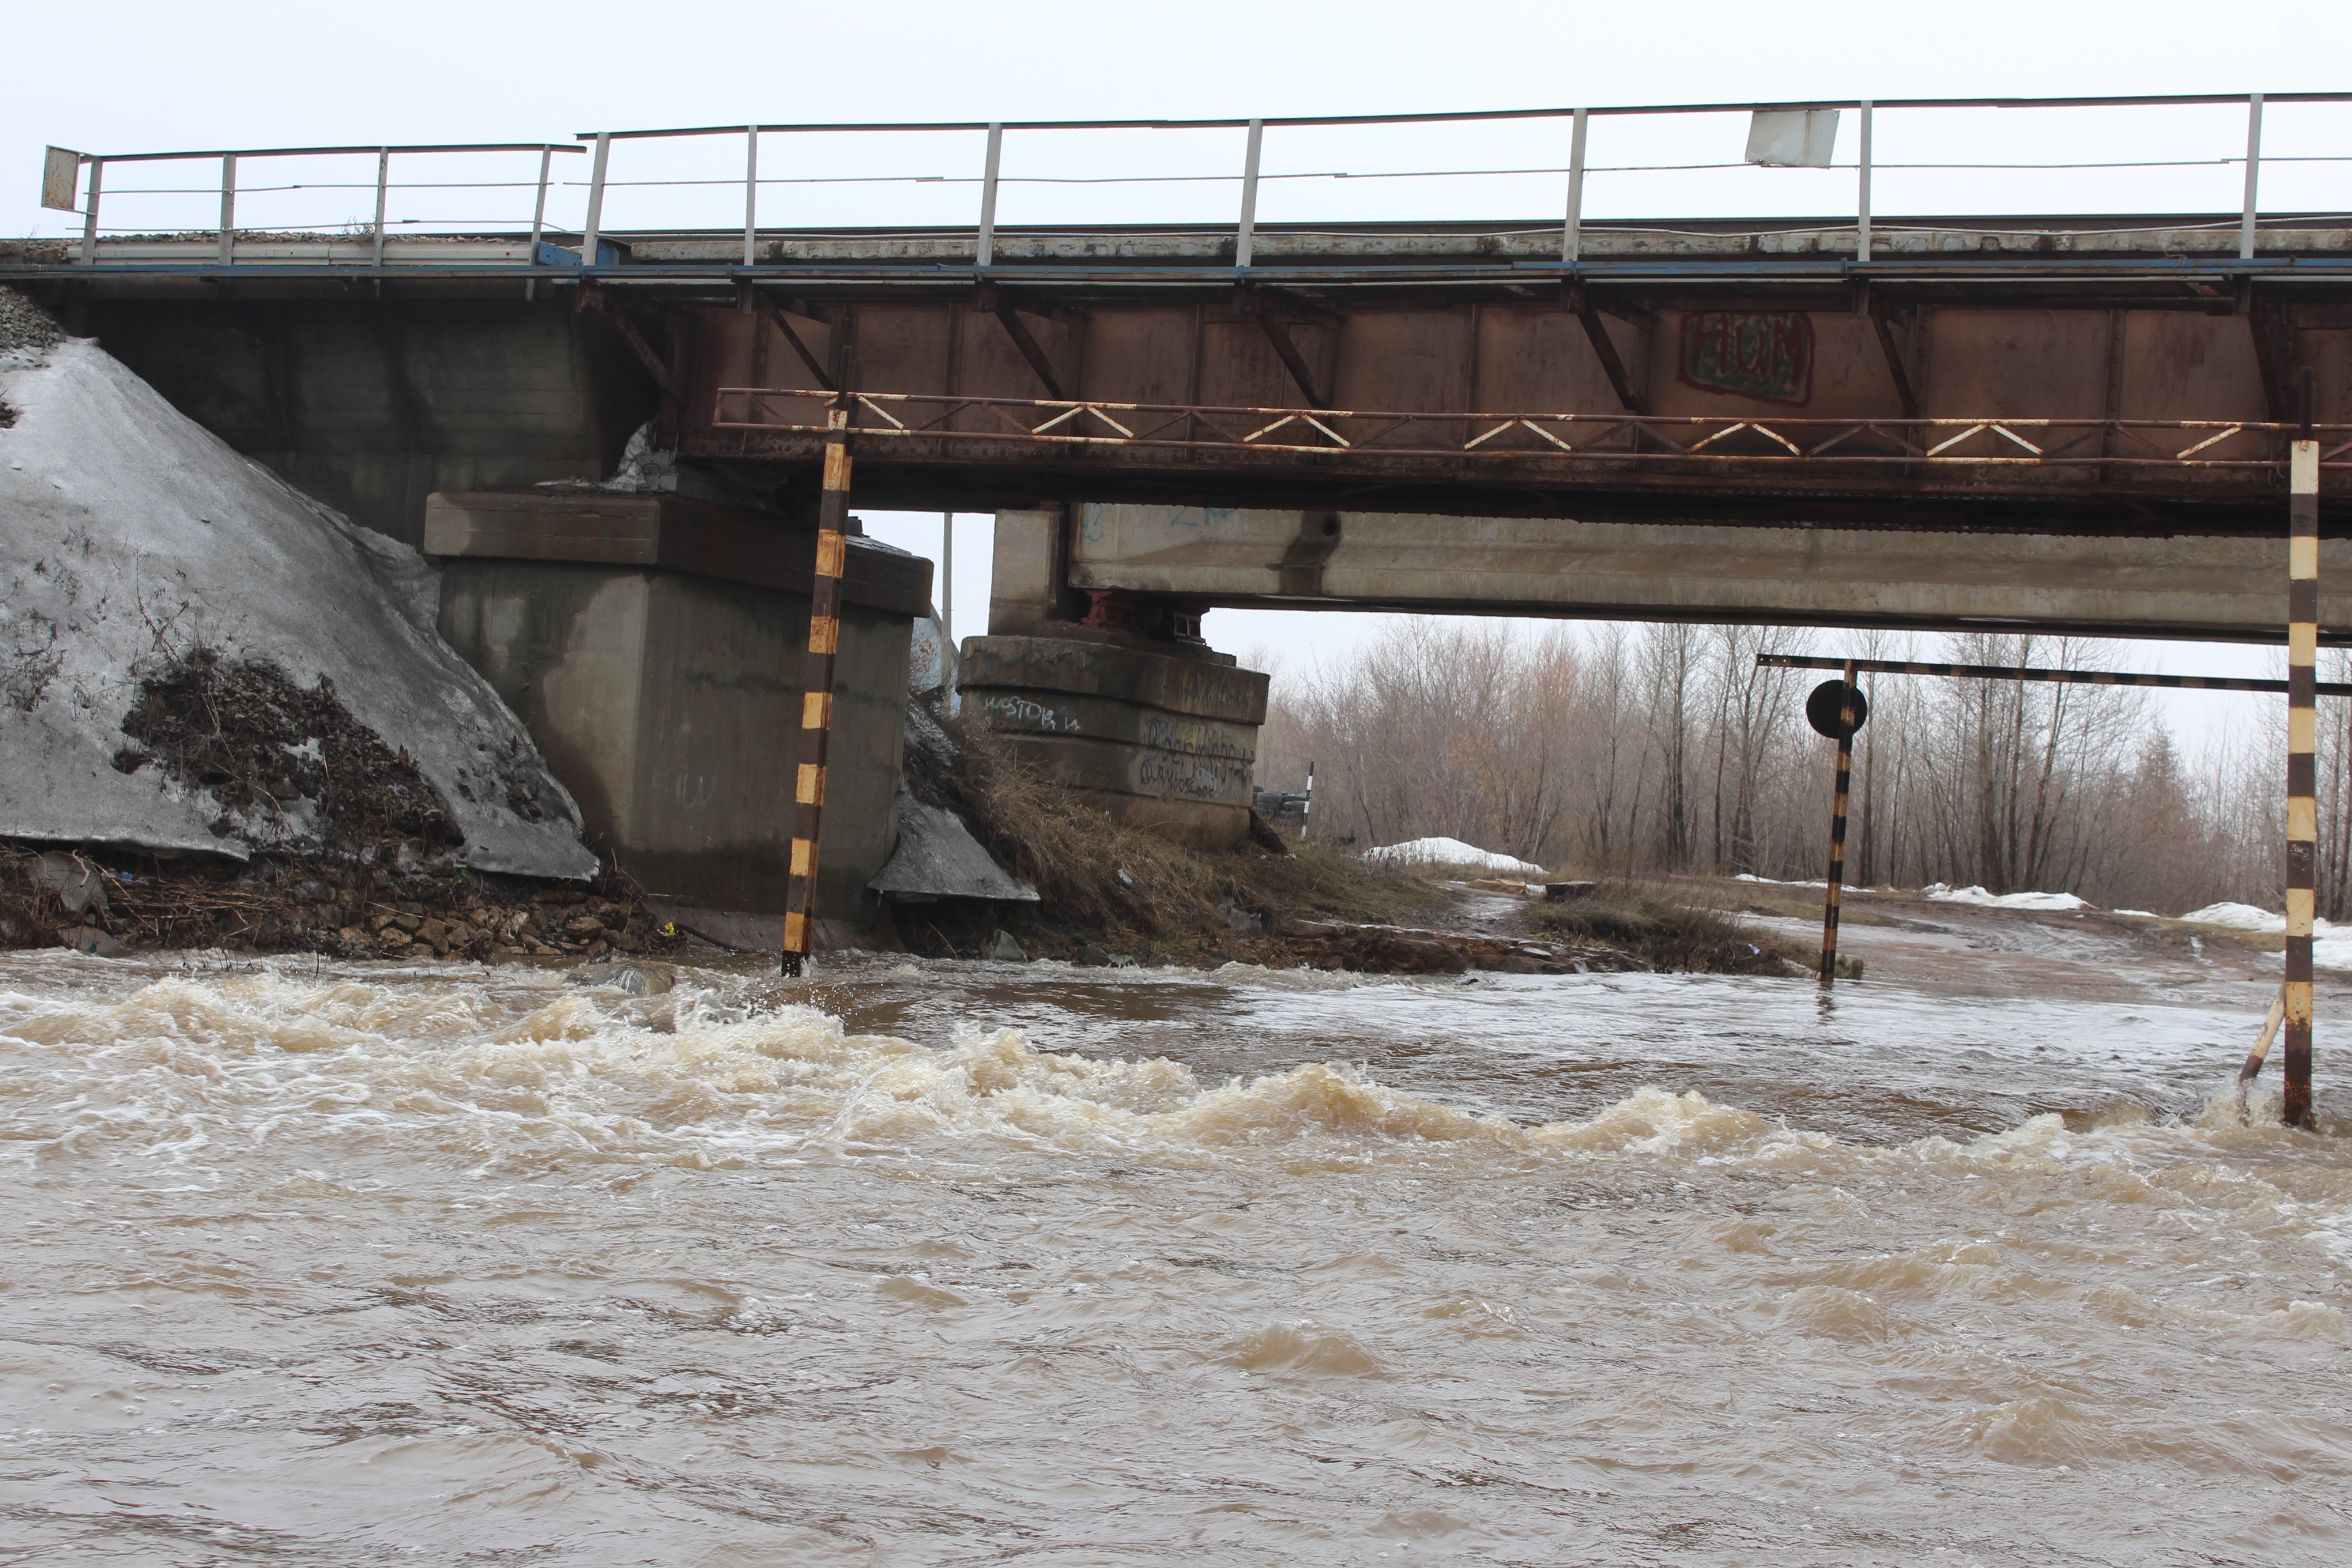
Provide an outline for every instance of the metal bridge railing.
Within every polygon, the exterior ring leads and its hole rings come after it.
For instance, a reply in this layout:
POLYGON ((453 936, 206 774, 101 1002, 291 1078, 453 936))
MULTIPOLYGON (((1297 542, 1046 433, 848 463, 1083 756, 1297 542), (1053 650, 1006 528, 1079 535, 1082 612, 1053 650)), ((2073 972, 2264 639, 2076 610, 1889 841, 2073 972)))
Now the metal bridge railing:
MULTIPOLYGON (((1707 466, 1828 462, 1870 466, 2273 470, 2285 462, 2285 443, 2305 434, 2305 426, 2248 422, 2017 418, 1824 418, 1614 415, 1399 412, 1155 405, 1100 400, 1026 399, 916 394, 852 393, 853 424, 861 440, 926 437, 952 442, 1034 442, 1042 447, 1079 446, 1202 450, 1221 448, 1328 456, 1340 453, 1707 466)), ((713 429, 822 435, 831 395, 820 391, 720 386, 712 404, 713 429)), ((2328 468, 2352 470, 2352 425, 2309 426, 2328 468)))
MULTIPOLYGON (((2180 170, 2242 166, 2242 202, 2236 222, 2239 259, 2256 259, 2262 174, 2266 163, 2352 164, 2352 151, 2333 151, 2337 135, 2352 144, 2352 128, 2328 127, 2329 145, 2320 152, 2264 156, 2263 136, 2266 106, 2352 103, 2352 92, 2074 98, 1868 99, 1684 105, 1625 105, 1397 115, 917 122, 756 124, 581 132, 573 144, 518 143, 89 155, 51 149, 43 201, 84 217, 80 264, 98 265, 101 233, 100 203, 103 183, 109 164, 219 160, 218 261, 234 261, 239 161, 373 153, 378 159, 371 264, 383 266, 388 198, 395 192, 426 189, 534 189, 531 261, 547 224, 551 189, 585 200, 578 227, 583 260, 596 268, 614 193, 659 190, 696 196, 740 187, 742 267, 757 266, 763 187, 824 184, 975 186, 971 266, 983 273, 998 263, 1000 200, 1007 185, 1142 186, 1223 184, 1237 187, 1239 209, 1228 231, 1234 268, 1256 264, 1261 191, 1275 181, 1461 180, 1508 175, 1559 179, 1562 217, 1556 230, 1559 265, 1573 269, 1582 258, 1589 227, 1601 222, 1588 208, 1588 179, 1596 174, 1759 167, 1851 171, 1853 258, 1872 260, 1894 221, 1874 203, 1874 179, 1895 170, 2180 170), (2164 109, 2199 106, 2242 107, 2244 137, 2203 156, 2029 162, 1888 162, 1877 153, 1883 116, 1911 111, 2164 109), (1567 163, 1538 167, 1277 171, 1265 165, 1270 135, 1307 128, 1433 127, 1500 121, 1566 122, 1567 163), (1239 168, 1170 174, 1127 169, 1080 177, 1006 173, 1009 139, 1035 133, 1241 130, 1244 135, 1239 168), (837 164, 815 172, 761 174, 762 137, 883 137, 912 132, 977 134, 977 174, 860 173, 837 164), (1591 163, 1587 156, 1592 121, 1748 114, 1749 133, 1740 158, 1719 163, 1591 163), (398 184, 389 178, 394 153, 487 154, 539 152, 539 180, 398 184), (617 143, 740 142, 740 174, 701 164, 665 177, 620 180, 613 169, 617 143), (552 153, 592 152, 587 180, 550 182, 552 153), (1839 116, 1855 116, 1855 152, 1850 163, 1836 160, 1839 116)), ((667 228, 729 232, 699 208, 693 223, 667 228)), ((134 193, 184 196, 204 193, 194 186, 134 193)), ((436 233, 430 225, 402 221, 403 233, 436 233)), ((304 189, 364 189, 347 181, 304 189)))

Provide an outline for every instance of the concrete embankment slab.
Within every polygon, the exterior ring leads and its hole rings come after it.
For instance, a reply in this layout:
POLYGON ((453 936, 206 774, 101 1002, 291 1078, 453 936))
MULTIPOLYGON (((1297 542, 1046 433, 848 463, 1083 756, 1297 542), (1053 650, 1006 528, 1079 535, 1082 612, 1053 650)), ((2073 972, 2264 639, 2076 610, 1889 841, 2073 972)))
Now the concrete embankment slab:
POLYGON ((197 426, 91 341, 78 341, 0 373, 0 395, 19 416, 0 436, 0 836, 243 856, 263 849, 317 849, 327 837, 319 801, 134 758, 124 726, 157 677, 209 650, 222 668, 271 667, 299 694, 330 697, 435 795, 457 835, 456 859, 482 870, 566 879, 593 875, 598 862, 580 841, 578 810, 512 712, 435 631, 438 581, 422 556, 313 501, 197 426))

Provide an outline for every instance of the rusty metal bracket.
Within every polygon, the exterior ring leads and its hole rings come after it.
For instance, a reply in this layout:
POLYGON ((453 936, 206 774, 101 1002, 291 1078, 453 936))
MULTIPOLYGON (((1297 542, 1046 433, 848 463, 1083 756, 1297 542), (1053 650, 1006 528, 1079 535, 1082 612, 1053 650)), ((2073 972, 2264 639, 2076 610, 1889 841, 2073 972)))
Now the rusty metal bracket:
POLYGON ((827 392, 838 392, 838 385, 806 342, 791 323, 790 318, 763 293, 752 286, 751 297, 757 305, 761 319, 774 325, 821 387, 827 392))
MULTIPOLYGON (((1893 327, 1894 310, 1867 279, 1855 284, 1855 311, 1869 318, 1906 419, 1920 418, 1923 407, 1910 377, 1903 349, 1895 341, 1893 327)), ((1906 338, 1911 337, 1916 316, 1906 311, 1906 338)))
POLYGON ((1286 324, 1270 313, 1261 311, 1255 318, 1261 331, 1313 409, 1328 409, 1332 402, 1316 384, 1312 373, 1286 324))
MULTIPOLYGON (((666 395, 675 395, 674 383, 668 365, 656 354, 632 319, 630 312, 604 298, 600 289, 595 298, 586 300, 586 308, 597 310, 604 315, 631 351, 666 395)), ((592 285, 583 285, 583 293, 592 285)))
POLYGON ((1345 317, 1292 296, 1289 292, 1241 284, 1234 289, 1234 314, 1255 321, 1311 408, 1330 408, 1333 400, 1321 386, 1281 314, 1288 310, 1310 322, 1334 328, 1344 323, 1345 317))
POLYGON ((982 283, 978 289, 978 305, 994 315, 1051 397, 1064 400, 1066 396, 1052 362, 1020 317, 1021 309, 991 283, 982 283))
POLYGON ((1567 285, 1566 301, 1569 309, 1576 314, 1622 408, 1636 415, 1648 413, 1633 386, 1632 379, 1599 311, 1586 289, 1580 284, 1567 285))
POLYGON ((2240 290, 2240 312, 2247 319, 2269 416, 2273 422, 2286 423, 2294 419, 2292 365, 2294 332, 2294 306, 2255 294, 2250 279, 2240 290))

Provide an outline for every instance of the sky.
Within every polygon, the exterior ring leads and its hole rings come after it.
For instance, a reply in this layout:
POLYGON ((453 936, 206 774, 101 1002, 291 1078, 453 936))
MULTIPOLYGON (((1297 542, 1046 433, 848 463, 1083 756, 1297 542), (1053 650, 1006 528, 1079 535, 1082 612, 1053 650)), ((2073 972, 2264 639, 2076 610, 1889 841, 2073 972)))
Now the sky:
MULTIPOLYGON (((2337 89, 2352 47, 2352 5, 2252 0, 2221 11, 2172 1, 1982 0, 1959 13, 1945 7, 1688 0, 1665 8, 1496 0, 1469 10, 1382 0, 1168 8, 1033 0, 755 6, 575 0, 558 11, 492 0, 414 0, 392 10, 229 0, 205 7, 118 0, 100 18, 69 6, 24 6, 7 23, 13 68, 0 100, 0 233, 63 234, 78 220, 37 205, 43 145, 101 153, 178 149, 569 140, 588 130, 752 123, 1383 113, 1538 106, 1995 95, 2084 95, 2337 89)), ((2231 210, 2237 204, 2244 112, 2229 108, 2094 117, 2078 111, 1880 114, 1877 162, 2203 160, 2199 167, 2024 174, 1885 169, 1874 190, 1878 211, 2231 210)), ((1367 178, 1430 169, 1553 168, 1566 160, 1559 121, 1267 132, 1264 219, 1554 216, 1559 177, 1367 178)), ((1154 184, 1008 184, 1002 221, 1231 218, 1241 132, 1008 137, 1007 178, 1045 183, 1150 173, 1154 184)), ((976 205, 977 134, 761 139, 762 213, 771 222, 962 223, 976 205)), ((1850 213, 1853 172, 1733 168, 1594 174, 1587 203, 1595 216, 1850 213)), ((741 223, 742 137, 622 144, 607 225, 741 223)), ((1340 656, 1380 630, 1379 616, 1222 610, 1209 617, 1213 643, 1291 665, 1340 656)), ((1596 121, 1592 164, 1738 163, 1744 118, 1596 121)), ((289 192, 257 191, 239 205, 241 226, 362 220, 373 201, 345 164, 314 163, 289 192)), ((131 194, 210 182, 218 165, 149 165, 139 186, 117 165, 109 224, 210 226, 217 196, 131 194)), ((2352 150, 2352 114, 2275 105, 2264 118, 2266 160, 2352 150)), ((404 194, 396 218, 528 221, 528 190, 444 187, 404 194)), ((2266 206, 2352 209, 2352 164, 2266 165, 2266 206)), ((2268 649, 2147 643, 2132 663, 2181 673, 2268 673, 2268 649)), ((958 521, 956 631, 984 631, 989 519, 958 521)), ((865 513, 877 536, 935 555, 940 519, 865 513)), ((2203 738, 2231 700, 2182 694, 2163 709, 2184 739, 2203 738)), ((577 175, 551 197, 551 223, 579 222, 577 175)), ((476 179, 451 161, 411 161, 415 181, 476 179)), ((537 160, 526 154, 485 178, 528 181, 537 160)), ((1838 160, 1853 160, 1852 123, 1840 132, 1838 160)))

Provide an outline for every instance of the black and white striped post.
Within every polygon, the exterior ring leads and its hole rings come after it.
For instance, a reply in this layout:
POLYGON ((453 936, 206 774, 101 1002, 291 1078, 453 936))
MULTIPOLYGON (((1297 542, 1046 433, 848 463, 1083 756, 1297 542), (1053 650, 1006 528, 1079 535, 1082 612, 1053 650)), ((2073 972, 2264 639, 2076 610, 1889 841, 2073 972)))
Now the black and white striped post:
POLYGON ((1826 881, 1822 942, 1818 982, 1825 987, 1834 983, 1852 764, 1853 739, 1857 721, 1854 660, 1843 661, 1836 737, 1837 748, 1832 831, 1826 881))
POLYGON ((1305 796, 1301 807, 1300 838, 1303 842, 1307 837, 1311 823, 1311 815, 1315 785, 1316 763, 1311 759, 1307 765, 1305 796))
POLYGON ((845 395, 835 397, 828 414, 804 674, 803 716, 794 794, 795 816, 788 879, 781 968, 787 976, 803 974, 814 941, 816 880, 839 641, 842 581, 845 567, 845 535, 852 464, 848 445, 849 404, 845 395))
POLYGON ((2282 1123, 2305 1129, 2312 1125, 2313 932, 2315 910, 2315 667, 2317 616, 2319 443, 2308 437, 2309 395, 2306 389, 2305 437, 2290 443, 2290 500, 2287 806, 2282 1123))

